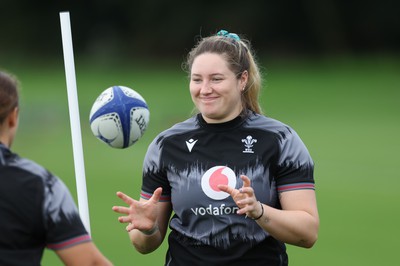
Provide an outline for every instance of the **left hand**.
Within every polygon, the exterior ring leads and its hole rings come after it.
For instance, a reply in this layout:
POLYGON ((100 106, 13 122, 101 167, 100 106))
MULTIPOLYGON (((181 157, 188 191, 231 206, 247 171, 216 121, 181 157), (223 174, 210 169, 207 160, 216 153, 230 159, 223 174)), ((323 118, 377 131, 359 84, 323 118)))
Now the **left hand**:
POLYGON ((238 189, 233 188, 226 185, 221 185, 223 184, 217 185, 219 189, 227 193, 232 197, 236 204, 239 208, 237 214, 241 215, 245 214, 247 218, 248 217, 255 218, 261 216, 262 210, 255 196, 253 188, 251 186, 251 182, 249 178, 244 175, 239 176, 243 180, 243 184, 242 188, 238 189))

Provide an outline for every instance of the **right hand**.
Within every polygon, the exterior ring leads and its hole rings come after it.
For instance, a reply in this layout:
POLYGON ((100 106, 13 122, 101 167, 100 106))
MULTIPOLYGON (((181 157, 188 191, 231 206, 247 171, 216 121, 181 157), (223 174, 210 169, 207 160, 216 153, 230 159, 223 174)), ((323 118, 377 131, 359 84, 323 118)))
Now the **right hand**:
POLYGON ((126 215, 118 217, 119 223, 128 223, 125 229, 129 232, 135 229, 146 231, 153 229, 156 225, 158 216, 157 205, 161 196, 162 190, 161 186, 154 191, 154 192, 151 198, 147 201, 138 201, 133 199, 127 195, 121 192, 117 192, 117 196, 130 206, 129 207, 119 206, 113 206, 112 210, 116 212, 122 214, 126 215))

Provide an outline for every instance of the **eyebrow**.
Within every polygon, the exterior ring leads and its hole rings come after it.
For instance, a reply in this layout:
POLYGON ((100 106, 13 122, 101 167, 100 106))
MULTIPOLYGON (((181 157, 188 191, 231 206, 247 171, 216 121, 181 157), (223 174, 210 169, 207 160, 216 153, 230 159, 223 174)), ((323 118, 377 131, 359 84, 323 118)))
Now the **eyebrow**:
MULTIPOLYGON (((224 76, 224 74, 222 73, 213 73, 209 75, 206 76, 215 76, 219 75, 224 76)), ((196 76, 200 77, 203 75, 200 74, 192 73, 191 76, 196 76)))

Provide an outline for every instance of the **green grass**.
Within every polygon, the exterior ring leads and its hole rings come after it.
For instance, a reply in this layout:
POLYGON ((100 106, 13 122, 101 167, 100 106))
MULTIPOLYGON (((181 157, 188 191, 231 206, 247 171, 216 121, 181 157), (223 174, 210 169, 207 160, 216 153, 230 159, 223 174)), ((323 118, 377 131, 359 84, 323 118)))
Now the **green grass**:
MULTIPOLYGON (((399 236, 400 215, 398 211, 400 179, 397 169, 399 165, 400 95, 400 67, 399 58, 381 57, 364 58, 342 58, 308 61, 293 61, 263 60, 263 65, 267 70, 265 87, 261 99, 266 114, 293 126, 307 145, 316 165, 315 176, 321 224, 319 240, 311 250, 288 246, 291 265, 393 265, 397 259, 397 240, 399 236)), ((116 214, 111 211, 112 206, 121 203, 115 195, 116 191, 122 190, 137 199, 140 191, 142 161, 148 144, 160 131, 189 116, 192 109, 185 73, 180 70, 180 62, 148 63, 144 66, 138 62, 105 64, 90 64, 79 60, 76 65, 84 154, 92 235, 95 242, 106 256, 117 265, 145 264, 150 265, 163 265, 166 243, 154 253, 143 255, 136 252, 131 245, 123 225, 118 223, 116 214), (151 112, 150 125, 143 138, 133 146, 125 150, 111 149, 93 137, 89 129, 88 118, 91 106, 98 94, 111 85, 126 85, 140 92, 148 102, 151 112)), ((76 191, 63 61, 46 64, 31 62, 22 66, 17 62, 10 62, 8 69, 18 75, 22 84, 22 107, 19 133, 13 147, 15 151, 40 163, 62 178, 75 197, 76 191)), ((61 265, 52 251, 45 251, 43 265, 61 265)))

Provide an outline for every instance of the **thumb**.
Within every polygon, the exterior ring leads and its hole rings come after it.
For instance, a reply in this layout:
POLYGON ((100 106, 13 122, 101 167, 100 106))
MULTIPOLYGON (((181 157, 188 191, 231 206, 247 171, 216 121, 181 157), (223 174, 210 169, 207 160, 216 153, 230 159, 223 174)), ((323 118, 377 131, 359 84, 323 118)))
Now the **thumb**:
POLYGON ((156 189, 153 194, 151 198, 149 199, 152 201, 156 203, 158 203, 160 199, 162 192, 162 188, 160 187, 156 189))

